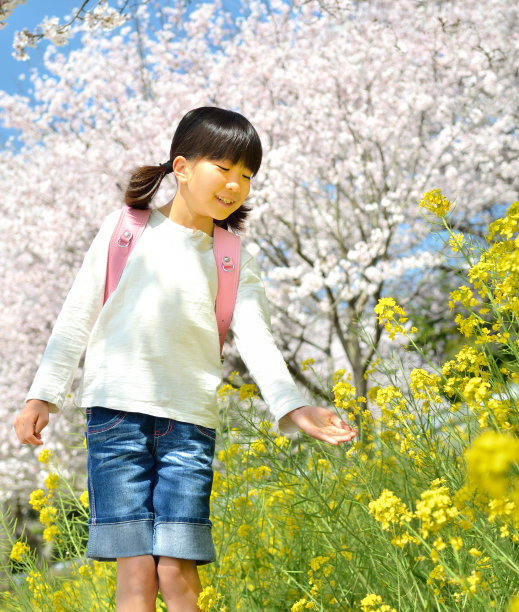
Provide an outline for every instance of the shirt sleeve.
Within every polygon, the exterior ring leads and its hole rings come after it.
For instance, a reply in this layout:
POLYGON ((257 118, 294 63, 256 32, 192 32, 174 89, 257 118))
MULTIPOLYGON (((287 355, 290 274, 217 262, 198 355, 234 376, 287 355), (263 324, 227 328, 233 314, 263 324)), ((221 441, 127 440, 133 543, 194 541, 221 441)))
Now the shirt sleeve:
POLYGON ((282 432, 291 433, 299 430, 289 419, 281 419, 289 412, 309 403, 299 391, 287 368, 285 361, 274 340, 271 331, 269 307, 257 262, 246 249, 242 249, 241 257, 245 260, 240 267, 240 276, 235 307, 231 324, 237 347, 252 377, 258 386, 270 410, 278 422, 282 432))
POLYGON ((26 397, 26 402, 30 399, 40 399, 48 402, 50 412, 58 412, 62 407, 71 387, 81 357, 87 345, 90 333, 103 305, 108 247, 120 211, 114 211, 105 220, 87 252, 81 267, 67 296, 53 328, 51 335, 32 384, 26 397))

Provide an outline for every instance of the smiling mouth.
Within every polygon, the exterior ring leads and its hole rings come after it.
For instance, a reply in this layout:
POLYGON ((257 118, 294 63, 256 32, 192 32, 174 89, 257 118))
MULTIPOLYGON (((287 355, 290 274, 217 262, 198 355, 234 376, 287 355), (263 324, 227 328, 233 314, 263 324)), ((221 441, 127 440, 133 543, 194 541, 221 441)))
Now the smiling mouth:
POLYGON ((235 202, 235 200, 224 198, 220 196, 217 195, 216 198, 221 202, 228 206, 234 204, 235 202))

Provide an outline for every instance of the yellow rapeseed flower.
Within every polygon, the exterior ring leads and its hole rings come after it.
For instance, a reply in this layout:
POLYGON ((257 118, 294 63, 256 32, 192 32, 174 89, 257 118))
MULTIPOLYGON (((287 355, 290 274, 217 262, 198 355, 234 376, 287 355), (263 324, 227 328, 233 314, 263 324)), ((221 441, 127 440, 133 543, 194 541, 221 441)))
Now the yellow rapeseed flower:
POLYGON ((479 301, 474 295, 472 289, 464 285, 459 287, 455 290, 450 293, 450 299, 449 304, 451 311, 457 303, 459 303, 468 309, 472 308, 478 305, 479 301))
POLYGON ((441 536, 440 536, 433 542, 433 546, 437 551, 441 551, 445 549, 446 548, 446 544, 441 536))
POLYGON ((312 571, 314 572, 318 571, 321 567, 323 565, 330 559, 330 557, 321 555, 311 559, 310 562, 310 566, 312 571))
POLYGON ((303 598, 298 601, 292 605, 291 610, 291 612, 301 612, 304 610, 307 603, 307 598, 303 598))
POLYGON ((368 505, 369 511, 380 524, 383 530, 389 530, 392 524, 402 524, 411 520, 411 515, 405 503, 400 500, 392 491, 385 489, 381 494, 378 499, 371 501, 368 505))
POLYGON ((381 596, 374 594, 369 594, 364 597, 360 603, 361 608, 363 612, 397 612, 396 608, 393 608, 386 604, 384 604, 381 596))
POLYGON ((259 428, 262 433, 265 434, 269 433, 273 426, 272 422, 268 420, 263 420, 260 424, 259 428))
POLYGON ((38 457, 38 461, 42 463, 46 464, 51 460, 52 456, 52 452, 48 449, 44 449, 39 453, 38 457))
POLYGON ((40 512, 39 519, 42 524, 48 526, 54 521, 57 514, 57 508, 50 506, 45 506, 40 512))
POLYGON ((51 525, 47 527, 46 527, 43 532, 43 537, 44 541, 48 542, 55 541, 60 534, 59 528, 55 525, 51 525))
POLYGON ((448 213, 452 206, 452 203, 445 197, 444 197, 439 189, 434 189, 423 194, 422 200, 420 201, 419 206, 439 217, 444 217, 448 213))
POLYGON ((450 541, 451 547, 452 545, 453 550, 458 551, 463 547, 463 541, 461 537, 451 537, 450 541))
POLYGON ((223 384, 218 390, 218 395, 221 399, 225 399, 229 396, 233 395, 237 392, 236 388, 229 384, 223 384))
POLYGON ((335 384, 339 382, 341 380, 345 373, 346 372, 345 369, 340 369, 336 371, 335 370, 333 377, 333 383, 335 384))
POLYGON ((240 376, 239 372, 235 370, 236 371, 231 372, 230 376, 229 374, 229 379, 231 383, 238 380, 240 377, 240 376))
POLYGON ((13 546, 10 554, 10 558, 16 561, 21 561, 23 556, 30 551, 30 547, 26 543, 21 541, 17 541, 13 546))
POLYGON ((30 571, 25 580, 27 582, 29 591, 33 594, 35 602, 39 604, 41 601, 43 596, 47 589, 47 586, 43 579, 41 572, 37 571, 30 571))
POLYGON ((266 452, 266 448, 265 443, 261 440, 256 440, 251 443, 249 452, 254 456, 257 456, 266 452))
POLYGON ((86 490, 80 495, 79 499, 80 503, 86 508, 90 507, 89 506, 89 495, 87 490, 86 490))
POLYGON ((274 440, 275 445, 280 449, 284 448, 289 445, 290 441, 286 436, 280 435, 281 436, 277 436, 274 440))
POLYGON ((449 241, 449 244, 453 252, 459 252, 463 247, 465 243, 465 236, 461 233, 460 233, 451 234, 449 241))
POLYGON ((418 400, 423 400, 424 408, 429 408, 431 401, 439 403, 441 399, 439 393, 439 385, 441 381, 441 377, 430 373, 423 369, 415 368, 410 372, 410 385, 414 398, 418 400))
POLYGON ((421 521, 420 531, 423 538, 427 538, 430 532, 435 533, 439 531, 447 523, 458 514, 458 510, 453 504, 449 493, 447 487, 443 486, 441 479, 436 479, 431 485, 431 489, 421 492, 421 499, 416 504, 415 516, 421 521))
POLYGON ((380 362, 380 358, 378 356, 375 360, 370 363, 364 374, 364 379, 367 379, 369 375, 376 371, 377 367, 378 366, 380 362))
POLYGON ((29 498, 29 503, 35 511, 39 511, 45 504, 48 501, 46 496, 42 489, 37 489, 32 491, 29 498))
POLYGON ((378 315, 378 321, 380 325, 384 324, 384 326, 389 335, 390 339, 394 339, 396 334, 402 333, 400 334, 414 333, 417 331, 417 327, 412 327, 409 331, 404 328, 403 325, 408 319, 406 313, 402 307, 396 304, 395 300, 391 297, 386 297, 384 298, 380 298, 373 311, 378 315))
POLYGON ((315 359, 311 358, 310 358, 303 360, 301 363, 301 367, 302 371, 305 371, 310 367, 315 364, 315 359))
POLYGON ((214 605, 222 598, 222 595, 216 591, 216 589, 212 586, 206 586, 202 591, 199 596, 197 604, 202 612, 211 610, 214 605))
POLYGON ((465 380, 460 387, 460 391, 469 404, 479 404, 486 401, 492 394, 491 384, 482 377, 474 376, 465 380))
POLYGON ((239 391, 239 395, 241 400, 245 400, 257 396, 257 390, 258 392, 256 385, 252 384, 244 384, 240 387, 239 391))
POLYGON ((490 224, 488 228, 487 240, 490 241, 494 239, 497 234, 509 241, 518 230, 519 210, 519 201, 514 201, 508 209, 505 217, 498 219, 490 224))
POLYGON ((245 538, 249 536, 249 535, 253 530, 251 526, 246 524, 241 524, 243 525, 240 525, 237 531, 238 535, 242 538, 245 538))
POLYGON ((476 315, 472 314, 465 318, 460 314, 455 317, 455 323, 457 323, 459 332, 468 338, 474 335, 475 331, 479 329, 480 323, 476 315))
POLYGON ((88 578, 92 577, 93 573, 91 567, 87 565, 83 565, 79 567, 78 572, 82 578, 88 578))
POLYGON ((467 476, 469 484, 480 492, 494 499, 499 499, 507 496, 511 492, 519 495, 519 479, 511 472, 519 463, 519 438, 511 434, 492 431, 487 431, 477 438, 465 453, 467 464, 467 476))
POLYGON ((49 491, 53 491, 57 486, 59 479, 59 478, 58 474, 54 473, 50 473, 45 480, 45 484, 47 488, 49 491))
POLYGON ((351 374, 348 375, 346 380, 340 380, 331 388, 334 395, 334 403, 337 408, 345 410, 354 409, 357 407, 356 388, 350 384, 351 374))
POLYGON ((265 465, 263 465, 253 470, 253 476, 257 479, 261 479, 269 477, 272 471, 270 467, 265 465))

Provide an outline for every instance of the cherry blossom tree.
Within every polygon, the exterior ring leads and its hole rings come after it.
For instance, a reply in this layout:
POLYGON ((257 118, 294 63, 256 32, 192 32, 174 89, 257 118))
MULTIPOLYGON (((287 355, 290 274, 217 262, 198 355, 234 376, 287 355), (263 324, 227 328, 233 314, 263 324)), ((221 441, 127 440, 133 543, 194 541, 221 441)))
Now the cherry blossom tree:
MULTIPOLYGON (((25 28, 15 33, 13 44, 15 58, 23 61, 29 58, 28 47, 36 47, 39 42, 46 40, 57 46, 63 46, 77 33, 85 29, 101 29, 107 32, 112 30, 126 22, 130 15, 127 9, 131 9, 130 0, 123 0, 118 2, 118 8, 113 7, 105 0, 82 0, 80 6, 76 8, 62 20, 57 16, 47 17, 37 26, 32 30, 25 28)), ((6 26, 10 15, 20 4, 25 4, 26 0, 0 0, 0 29, 6 26)), ((141 5, 146 3, 150 0, 141 0, 141 5)))
MULTIPOLYGON (((144 3, 135 10, 134 19, 111 33, 85 28, 80 49, 47 48, 44 71, 33 73, 30 96, 0 94, 3 124, 21 133, 1 154, 0 174, 3 241, 0 251, 3 289, 1 388, 4 397, 0 457, 5 470, 0 489, 17 493, 32 485, 36 466, 19 462, 34 451, 13 448, 12 416, 21 406, 54 321, 88 245, 105 214, 121 206, 126 177, 135 164, 164 162, 176 123, 187 110, 207 103, 236 109, 254 121, 265 145, 264 165, 252 188, 254 209, 246 240, 261 264, 272 309, 273 329, 292 373, 309 391, 321 391, 299 362, 311 356, 324 375, 341 366, 350 371, 361 395, 367 391, 364 373, 383 337, 371 310, 379 297, 392 294, 418 305, 422 294, 441 302, 446 298, 434 281, 441 259, 417 204, 422 192, 437 187, 457 203, 453 216, 461 231, 477 233, 493 215, 493 204, 515 199, 518 191, 518 11, 506 0, 436 2, 373 0, 324 6, 313 0, 255 0, 229 12, 219 3, 199 3, 188 11, 181 6, 160 5, 158 22, 144 3), (362 340, 361 324, 371 340, 362 340)), ((70 434, 83 426, 78 411, 68 407, 44 432, 58 452, 67 453, 72 472, 85 460, 80 442, 70 434)), ((156 202, 165 203, 174 192, 174 180, 166 180, 156 202)), ((239 356, 228 350, 228 368, 240 367, 239 356)))

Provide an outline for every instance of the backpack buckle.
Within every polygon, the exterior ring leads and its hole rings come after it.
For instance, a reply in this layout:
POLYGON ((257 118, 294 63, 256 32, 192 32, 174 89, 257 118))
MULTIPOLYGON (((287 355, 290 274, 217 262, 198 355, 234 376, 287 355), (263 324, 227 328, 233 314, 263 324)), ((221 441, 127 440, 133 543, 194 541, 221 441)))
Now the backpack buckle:
POLYGON ((229 256, 224 256, 222 260, 222 268, 225 272, 234 271, 235 267, 234 264, 229 256))
POLYGON ((117 245, 121 247, 128 247, 130 243, 133 236, 133 235, 129 230, 125 230, 122 234, 117 241, 117 245))

